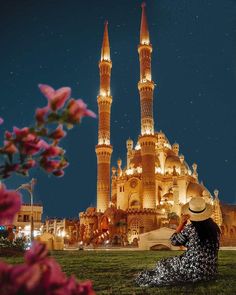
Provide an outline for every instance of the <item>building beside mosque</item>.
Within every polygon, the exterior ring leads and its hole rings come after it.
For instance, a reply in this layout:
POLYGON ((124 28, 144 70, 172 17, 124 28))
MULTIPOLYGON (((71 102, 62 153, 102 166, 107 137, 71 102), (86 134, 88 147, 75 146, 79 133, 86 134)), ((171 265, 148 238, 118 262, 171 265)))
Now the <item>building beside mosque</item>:
POLYGON ((16 230, 16 233, 20 236, 26 236, 30 237, 31 220, 32 212, 33 214, 33 219, 34 227, 33 225, 34 231, 34 236, 37 236, 41 234, 43 225, 42 216, 43 212, 43 208, 42 204, 34 204, 31 208, 31 204, 28 204, 24 203, 25 204, 22 204, 19 213, 18 211, 13 222, 13 224, 16 230))
POLYGON ((178 143, 171 144, 163 131, 155 131, 154 125, 153 102, 153 96, 155 88, 155 84, 152 78, 151 62, 153 50, 149 33, 145 4, 142 4, 142 9, 140 33, 140 42, 138 46, 140 69, 140 78, 138 84, 140 99, 141 120, 140 125, 140 135, 135 141, 129 138, 126 142, 127 154, 125 161, 117 159, 117 167, 110 167, 113 148, 110 141, 110 121, 112 102, 110 82, 112 66, 108 32, 108 25, 106 21, 99 64, 100 82, 100 90, 97 98, 99 122, 98 131, 98 142, 95 149, 97 158, 97 208, 90 207, 84 212, 80 212, 80 238, 84 243, 97 245, 106 243, 123 245, 136 244, 140 234, 152 231, 164 227, 176 228, 181 211, 181 206, 187 202, 193 197, 198 196, 203 198, 214 206, 213 218, 221 227, 222 223, 222 213, 217 190, 212 194, 198 179, 197 164, 188 165, 184 155, 180 153, 180 147, 178 143))

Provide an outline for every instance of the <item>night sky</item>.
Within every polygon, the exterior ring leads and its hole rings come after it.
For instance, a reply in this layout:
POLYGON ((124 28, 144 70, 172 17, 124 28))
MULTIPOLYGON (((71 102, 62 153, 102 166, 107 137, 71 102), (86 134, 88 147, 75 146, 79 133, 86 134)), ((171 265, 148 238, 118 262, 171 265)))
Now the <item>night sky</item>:
MULTIPOLYGON (((131 0, 110 1, 50 0, 2 0, 0 6, 1 61, 0 72, 0 115, 6 122, 0 127, 1 139, 5 129, 11 129, 13 125, 23 127, 33 123, 34 108, 45 106, 46 101, 37 88, 37 83, 46 83, 56 88, 63 86, 72 86, 73 98, 83 98, 90 108, 97 112, 97 104, 96 99, 99 87, 98 63, 102 41, 104 21, 109 20, 109 33, 113 66, 112 70, 111 89, 113 100, 111 122, 111 142, 114 148, 111 165, 116 165, 117 158, 121 157, 125 166, 126 140, 129 136, 136 141, 140 131, 140 110, 137 84, 139 77, 138 45, 141 10, 141 1, 131 0)), ((152 69, 153 79, 157 85, 154 96, 155 129, 164 131, 170 142, 178 142, 180 146, 180 153, 184 154, 188 164, 197 163, 199 176, 211 193, 217 187, 220 192, 219 197, 223 202, 236 203, 236 52, 236 0, 149 0, 146 5, 153 53, 152 69)), ((39 180, 35 190, 35 202, 42 202, 44 206, 44 217, 73 217, 90 205, 96 206, 96 161, 95 146, 97 142, 97 119, 84 118, 82 124, 71 131, 63 142, 71 165, 66 170, 64 178, 49 177, 41 171, 33 170, 31 175, 39 180)), ((8 187, 15 188, 22 183, 27 182, 27 178, 16 177, 6 182, 8 187)), ((24 202, 29 201, 24 194, 24 202)))

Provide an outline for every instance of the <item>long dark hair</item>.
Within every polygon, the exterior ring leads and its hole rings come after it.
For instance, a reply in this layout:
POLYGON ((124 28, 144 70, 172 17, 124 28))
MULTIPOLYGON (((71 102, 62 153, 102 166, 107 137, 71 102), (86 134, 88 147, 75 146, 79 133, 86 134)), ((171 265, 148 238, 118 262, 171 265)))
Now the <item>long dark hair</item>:
POLYGON ((216 244, 217 244, 218 240, 218 236, 220 235, 220 229, 218 225, 210 218, 207 219, 202 221, 191 221, 198 235, 201 242, 205 242, 207 240, 211 241, 216 244))

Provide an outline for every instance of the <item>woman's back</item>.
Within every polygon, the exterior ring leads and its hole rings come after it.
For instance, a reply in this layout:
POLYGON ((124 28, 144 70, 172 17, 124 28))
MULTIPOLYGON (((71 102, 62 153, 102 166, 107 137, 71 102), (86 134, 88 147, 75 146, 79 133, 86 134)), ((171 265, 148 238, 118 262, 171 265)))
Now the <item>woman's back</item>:
POLYGON ((187 280, 191 280, 194 281, 212 279, 216 275, 217 271, 217 265, 220 233, 215 226, 215 233, 209 233, 205 236, 200 234, 208 227, 202 228, 202 232, 192 222, 184 227, 184 228, 180 233, 176 233, 172 235, 171 240, 172 244, 177 246, 182 245, 188 248, 186 252, 180 256, 181 265, 180 266, 180 273, 184 274, 187 280))
POLYGON ((179 256, 175 256, 168 258, 161 259, 153 270, 145 270, 138 275, 136 279, 136 283, 141 286, 150 286, 171 285, 186 282, 194 282, 214 279, 217 273, 217 265, 219 245, 220 235, 220 230, 216 223, 211 218, 213 211, 212 205, 208 203, 201 197, 193 197, 189 202, 182 206, 182 213, 179 226, 177 228, 175 233, 170 237, 171 243, 175 246, 185 246, 187 250, 179 256), (186 223, 190 220, 189 224, 186 223))

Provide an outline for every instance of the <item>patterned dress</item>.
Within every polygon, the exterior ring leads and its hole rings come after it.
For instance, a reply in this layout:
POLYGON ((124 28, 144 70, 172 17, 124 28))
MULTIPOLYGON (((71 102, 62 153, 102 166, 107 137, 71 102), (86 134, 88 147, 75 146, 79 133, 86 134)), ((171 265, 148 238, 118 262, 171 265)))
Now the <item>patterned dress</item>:
POLYGON ((197 233, 193 225, 188 223, 180 233, 174 233, 170 239, 173 246, 184 246, 188 249, 181 255, 163 259, 159 261, 153 270, 146 270, 142 272, 136 277, 135 282, 140 286, 151 286, 172 285, 185 282, 196 282, 202 280, 210 280, 214 278, 217 273, 217 264, 219 244, 219 235, 217 243, 207 240, 203 243, 201 243, 197 233))

